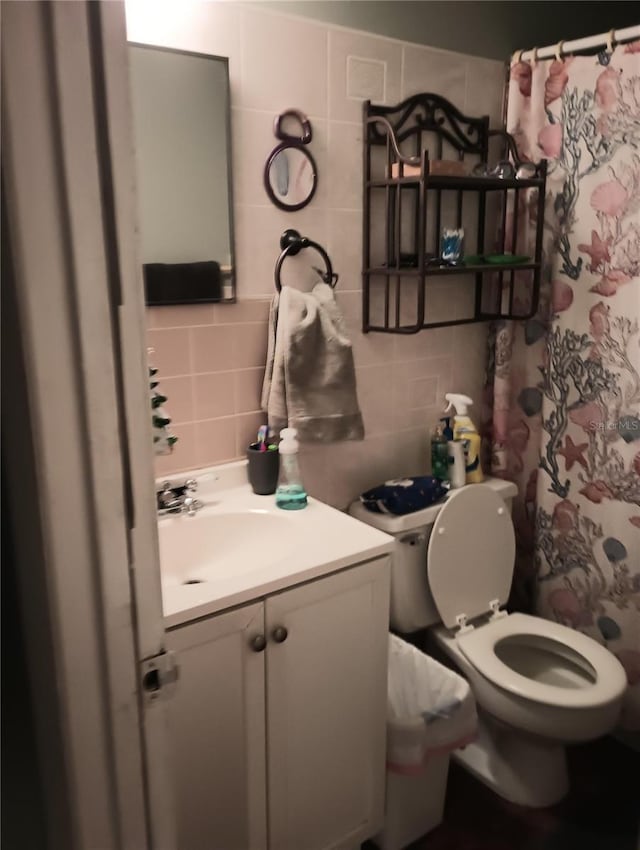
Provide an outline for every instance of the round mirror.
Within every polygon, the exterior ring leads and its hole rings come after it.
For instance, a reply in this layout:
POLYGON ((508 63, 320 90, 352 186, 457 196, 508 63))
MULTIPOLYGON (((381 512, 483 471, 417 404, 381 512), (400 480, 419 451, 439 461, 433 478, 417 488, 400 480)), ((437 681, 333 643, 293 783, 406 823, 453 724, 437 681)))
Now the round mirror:
POLYGON ((281 209, 288 211, 294 211, 305 207, 311 200, 315 192, 317 183, 317 174, 315 161, 310 153, 298 143, 286 142, 277 146, 270 155, 265 166, 264 177, 265 190, 273 203, 281 209))

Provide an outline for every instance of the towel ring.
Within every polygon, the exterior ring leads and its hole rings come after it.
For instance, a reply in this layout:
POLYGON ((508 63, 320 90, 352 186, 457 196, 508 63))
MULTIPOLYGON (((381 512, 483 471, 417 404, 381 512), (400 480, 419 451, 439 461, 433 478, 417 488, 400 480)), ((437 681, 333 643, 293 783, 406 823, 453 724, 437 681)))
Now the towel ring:
POLYGON ((276 289, 279 293, 282 288, 280 276, 282 265, 287 256, 295 256, 303 249, 308 247, 313 248, 320 254, 325 264, 325 273, 313 266, 314 270, 318 272, 323 282, 335 289, 338 279, 338 275, 334 273, 330 259, 325 250, 317 243, 306 237, 301 236, 299 232, 293 229, 287 229, 282 235, 280 239, 280 246, 282 251, 277 260, 274 275, 276 289))

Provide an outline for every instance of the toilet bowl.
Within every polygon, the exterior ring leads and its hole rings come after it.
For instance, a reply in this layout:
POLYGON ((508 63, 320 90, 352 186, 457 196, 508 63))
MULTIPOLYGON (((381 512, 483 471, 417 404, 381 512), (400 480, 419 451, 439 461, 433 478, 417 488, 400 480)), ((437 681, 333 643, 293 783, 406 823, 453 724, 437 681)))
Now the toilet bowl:
POLYGON ((453 757, 506 800, 531 807, 545 807, 559 802, 569 790, 565 745, 595 739, 609 732, 616 724, 626 683, 624 672, 614 656, 593 640, 564 626, 524 614, 514 614, 477 624, 473 631, 459 636, 441 627, 431 629, 431 637, 438 649, 469 680, 479 708, 480 733, 477 740, 453 757))
POLYGON ((596 641, 563 625, 525 614, 508 614, 501 608, 509 596, 515 556, 515 535, 507 502, 516 492, 513 484, 491 480, 485 484, 468 486, 452 492, 445 503, 404 517, 371 514, 354 502, 352 514, 396 536, 397 543, 392 568, 392 627, 407 633, 429 627, 429 641, 437 653, 467 677, 478 703, 481 726, 478 740, 456 755, 457 760, 504 798, 520 804, 538 807, 557 803, 569 789, 564 744, 595 739, 614 729, 626 687, 626 676, 618 660, 596 641))

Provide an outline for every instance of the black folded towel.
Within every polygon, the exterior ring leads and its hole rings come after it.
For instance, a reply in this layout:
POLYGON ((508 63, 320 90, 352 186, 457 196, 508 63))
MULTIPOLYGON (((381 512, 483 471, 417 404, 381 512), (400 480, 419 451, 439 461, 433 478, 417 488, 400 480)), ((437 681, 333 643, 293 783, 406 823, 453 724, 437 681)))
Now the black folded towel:
POLYGON ((168 264, 162 263, 143 264, 146 304, 151 305, 169 305, 173 304, 220 301, 222 293, 220 267, 216 261, 168 264))

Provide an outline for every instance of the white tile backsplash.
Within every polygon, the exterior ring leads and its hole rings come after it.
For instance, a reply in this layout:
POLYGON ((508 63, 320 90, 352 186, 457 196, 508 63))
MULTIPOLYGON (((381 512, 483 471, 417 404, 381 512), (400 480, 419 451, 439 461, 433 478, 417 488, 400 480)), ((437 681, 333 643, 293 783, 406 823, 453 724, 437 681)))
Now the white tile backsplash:
POLYGON ((461 109, 465 99, 467 63, 468 57, 461 55, 418 46, 404 46, 404 56, 402 90, 402 99, 423 92, 441 94, 461 109))
POLYGON ((506 77, 506 69, 504 63, 492 60, 469 57, 467 61, 467 84, 464 110, 470 114, 483 115, 490 115, 490 127, 495 128, 501 126, 503 88, 506 77))
POLYGON ((272 112, 234 107, 232 111, 233 179, 234 202, 237 204, 266 205, 270 203, 263 184, 263 176, 266 161, 277 142, 273 132, 274 116, 272 112))
MULTIPOLYGON (((281 232, 292 227, 325 246, 340 277, 337 293, 352 340, 361 403, 367 432, 364 442, 303 447, 300 459, 309 492, 342 508, 360 492, 388 478, 429 471, 429 430, 441 414, 445 391, 466 392, 474 398, 473 415, 480 417, 485 359, 486 325, 429 330, 408 337, 361 332, 362 170, 362 101, 366 98, 392 105, 411 94, 427 90, 444 96, 465 112, 490 115, 493 126, 499 120, 503 78, 503 64, 299 19, 248 4, 184 0, 180 3, 134 2, 127 2, 128 37, 132 40, 230 57, 233 152, 233 177, 238 305, 160 308, 149 310, 149 340, 156 350, 153 359, 166 381, 169 415, 175 400, 177 451, 157 462, 158 475, 241 457, 264 417, 259 408, 268 301, 274 294, 274 270, 281 232), (314 133, 309 148, 317 163, 318 190, 310 206, 290 214, 271 205, 263 187, 264 163, 277 142, 273 134, 274 117, 286 108, 297 108, 309 115, 314 133)), ((448 309, 460 314, 468 300, 463 281, 433 280, 426 301, 442 317, 448 309)), ((320 259, 303 251, 283 266, 283 282, 307 287, 316 279, 309 267, 320 259)))
MULTIPOLYGON (((362 213, 358 210, 332 210, 328 218, 328 235, 327 250, 340 275, 338 286, 338 292, 360 291, 362 287, 362 213)), ((358 296, 358 318, 361 314, 360 300, 358 296)))
POLYGON ((382 365, 394 360, 395 340, 394 335, 373 333, 367 334, 361 333, 361 317, 349 324, 356 366, 382 365))
MULTIPOLYGON (((240 299, 270 296, 274 294, 274 266, 281 252, 279 242, 281 234, 287 229, 293 228, 322 245, 326 245, 328 240, 327 211, 312 204, 296 213, 282 211, 272 206, 258 206, 236 205, 235 214, 237 265, 237 294, 240 299)), ((305 285, 315 282, 317 277, 312 270, 312 264, 317 265, 320 258, 311 252, 305 251, 294 257, 288 257, 283 265, 281 279, 284 286, 286 282, 305 285)))
POLYGON ((329 127, 329 134, 328 157, 331 165, 328 176, 328 199, 330 208, 360 210, 362 206, 363 191, 362 184, 362 155, 363 133, 362 124, 350 123, 339 123, 331 120, 329 127))
POLYGON ((241 10, 242 63, 241 68, 241 89, 238 100, 240 106, 271 111, 278 113, 290 108, 300 109, 309 116, 327 117, 327 28, 323 25, 262 11, 252 6, 241 10))

